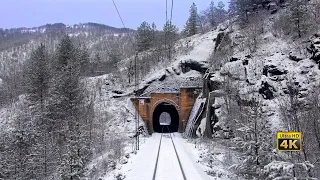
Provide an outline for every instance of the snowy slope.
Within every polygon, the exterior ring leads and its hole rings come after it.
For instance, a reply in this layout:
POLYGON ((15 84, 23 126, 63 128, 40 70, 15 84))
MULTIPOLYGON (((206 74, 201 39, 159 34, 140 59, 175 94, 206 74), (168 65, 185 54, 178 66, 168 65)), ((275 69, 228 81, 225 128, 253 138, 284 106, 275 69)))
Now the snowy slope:
MULTIPOLYGON (((279 105, 280 105, 279 98, 285 95, 286 85, 291 82, 299 84, 300 88, 305 90, 304 94, 307 94, 309 90, 310 90, 318 84, 320 78, 318 66, 315 62, 307 57, 306 54, 300 54, 299 49, 288 42, 272 36, 273 35, 268 33, 261 35, 263 37, 256 52, 250 54, 243 51, 236 52, 233 56, 239 59, 236 61, 226 63, 222 68, 211 77, 211 80, 215 82, 224 82, 224 77, 228 77, 232 80, 232 84, 237 86, 243 99, 250 99, 249 95, 253 91, 254 96, 262 101, 264 110, 268 115, 274 131, 283 130, 281 116, 280 118, 279 105), (258 92, 262 85, 265 82, 274 88, 273 93, 274 98, 270 99, 261 98, 258 92), (298 62, 294 61, 289 58, 291 52, 296 53, 298 57, 302 59, 298 62), (272 70, 271 73, 264 74, 264 68, 268 68, 272 70), (248 65, 243 64, 244 61, 248 61, 248 65)), ((219 107, 217 115, 223 121, 225 116, 222 97, 218 97, 214 106, 219 107)))

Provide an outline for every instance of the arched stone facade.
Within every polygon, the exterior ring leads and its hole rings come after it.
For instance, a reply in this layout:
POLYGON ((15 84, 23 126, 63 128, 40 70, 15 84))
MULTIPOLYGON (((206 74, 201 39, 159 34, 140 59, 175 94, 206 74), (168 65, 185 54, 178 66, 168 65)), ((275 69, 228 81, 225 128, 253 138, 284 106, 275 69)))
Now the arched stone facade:
POLYGON ((199 95, 195 92, 201 88, 195 87, 189 87, 187 88, 180 88, 180 91, 173 93, 151 93, 149 97, 145 97, 131 98, 131 100, 138 111, 140 116, 146 124, 146 125, 150 134, 154 132, 153 127, 153 115, 154 111, 159 104, 167 103, 173 105, 176 109, 179 115, 179 125, 178 132, 183 133, 191 111, 196 98, 199 95))

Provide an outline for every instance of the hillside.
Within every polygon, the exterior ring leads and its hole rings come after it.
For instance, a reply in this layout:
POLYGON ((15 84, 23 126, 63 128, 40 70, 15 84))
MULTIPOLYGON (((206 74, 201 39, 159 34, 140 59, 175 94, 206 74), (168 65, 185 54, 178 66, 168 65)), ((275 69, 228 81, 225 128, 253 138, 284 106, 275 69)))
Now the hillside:
POLYGON ((61 38, 65 35, 69 35, 76 44, 81 45, 85 44, 89 50, 92 58, 98 56, 102 62, 110 61, 115 57, 118 59, 123 59, 129 57, 131 45, 128 35, 132 36, 136 31, 129 29, 111 27, 106 25, 93 23, 87 23, 72 25, 67 25, 60 23, 55 24, 49 24, 38 27, 30 28, 0 29, 0 77, 3 76, 16 66, 21 66, 26 59, 30 58, 31 52, 37 48, 42 43, 46 45, 50 50, 54 50, 61 38))
MULTIPOLYGON (((231 1, 230 18, 221 5, 219 10, 225 13, 222 22, 213 26, 208 22, 188 26, 196 9, 193 3, 186 29, 182 34, 177 34, 171 22, 166 24, 173 30, 171 42, 167 42, 168 35, 159 30, 157 34, 152 34, 151 27, 144 21, 138 31, 91 23, 68 26, 60 23, 31 28, 21 28, 5 30, 0 29, 0 133, 1 139, 0 158, 0 179, 23 177, 43 177, 55 179, 80 179, 119 180, 143 177, 147 179, 156 174, 158 158, 160 153, 160 177, 172 178, 175 174, 182 179, 180 168, 184 176, 218 180, 235 179, 320 179, 320 124, 319 119, 320 105, 320 31, 315 19, 303 16, 305 24, 296 25, 296 18, 290 12, 299 8, 293 8, 284 1, 263 1, 258 5, 254 3, 243 11, 241 4, 231 5, 240 1, 231 1), (195 103, 188 119, 184 133, 153 133, 137 112, 130 99, 138 96, 142 98, 151 97, 152 93, 177 93, 180 87, 202 86, 202 94, 193 96, 195 103), (275 139, 277 132, 302 132, 301 151, 289 153, 277 151, 275 139), (136 135, 140 138, 140 151, 136 147, 136 135), (177 148, 183 158, 179 159, 173 140, 177 143, 177 148), (42 53, 40 44, 44 44, 48 54, 42 53), (164 150, 160 151, 162 137, 164 137, 164 150), (145 35, 145 30, 149 36, 158 35, 153 40, 145 35), (189 171, 184 174, 182 169, 183 165, 189 171), (174 163, 175 153, 179 160, 174 163), (136 38, 131 40, 127 33, 136 38), (39 67, 47 68, 44 72, 39 67), (234 16, 232 9, 238 13, 234 16), (36 163, 41 161, 41 167, 36 163), (37 52, 30 59, 32 53, 37 52)), ((181 109, 174 109, 180 113, 181 109)))

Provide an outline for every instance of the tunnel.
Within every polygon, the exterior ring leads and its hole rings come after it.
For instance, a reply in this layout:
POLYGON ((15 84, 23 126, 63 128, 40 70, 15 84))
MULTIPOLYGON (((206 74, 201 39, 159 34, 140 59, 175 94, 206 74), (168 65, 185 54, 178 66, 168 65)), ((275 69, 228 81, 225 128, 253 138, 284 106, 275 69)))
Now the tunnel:
POLYGON ((179 124, 179 114, 177 110, 174 105, 165 102, 160 104, 155 108, 155 109, 153 113, 153 126, 154 132, 162 133, 174 132, 178 132, 179 124))

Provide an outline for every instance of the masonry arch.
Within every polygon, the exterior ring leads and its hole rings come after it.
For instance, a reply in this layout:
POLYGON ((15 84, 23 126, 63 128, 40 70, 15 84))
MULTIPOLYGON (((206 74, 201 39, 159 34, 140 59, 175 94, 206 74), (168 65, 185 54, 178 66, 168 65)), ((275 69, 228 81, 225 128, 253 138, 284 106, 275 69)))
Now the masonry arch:
POLYGON ((172 132, 178 132, 179 128, 179 124, 180 120, 179 113, 176 107, 170 103, 166 102, 160 102, 162 103, 158 103, 156 107, 155 107, 152 115, 153 127, 154 132, 160 132, 158 133, 165 132, 163 133, 172 132), (161 122, 163 117, 164 117, 168 120, 165 122, 167 123, 161 122), (170 119, 169 121, 168 119, 169 117, 170 119))

